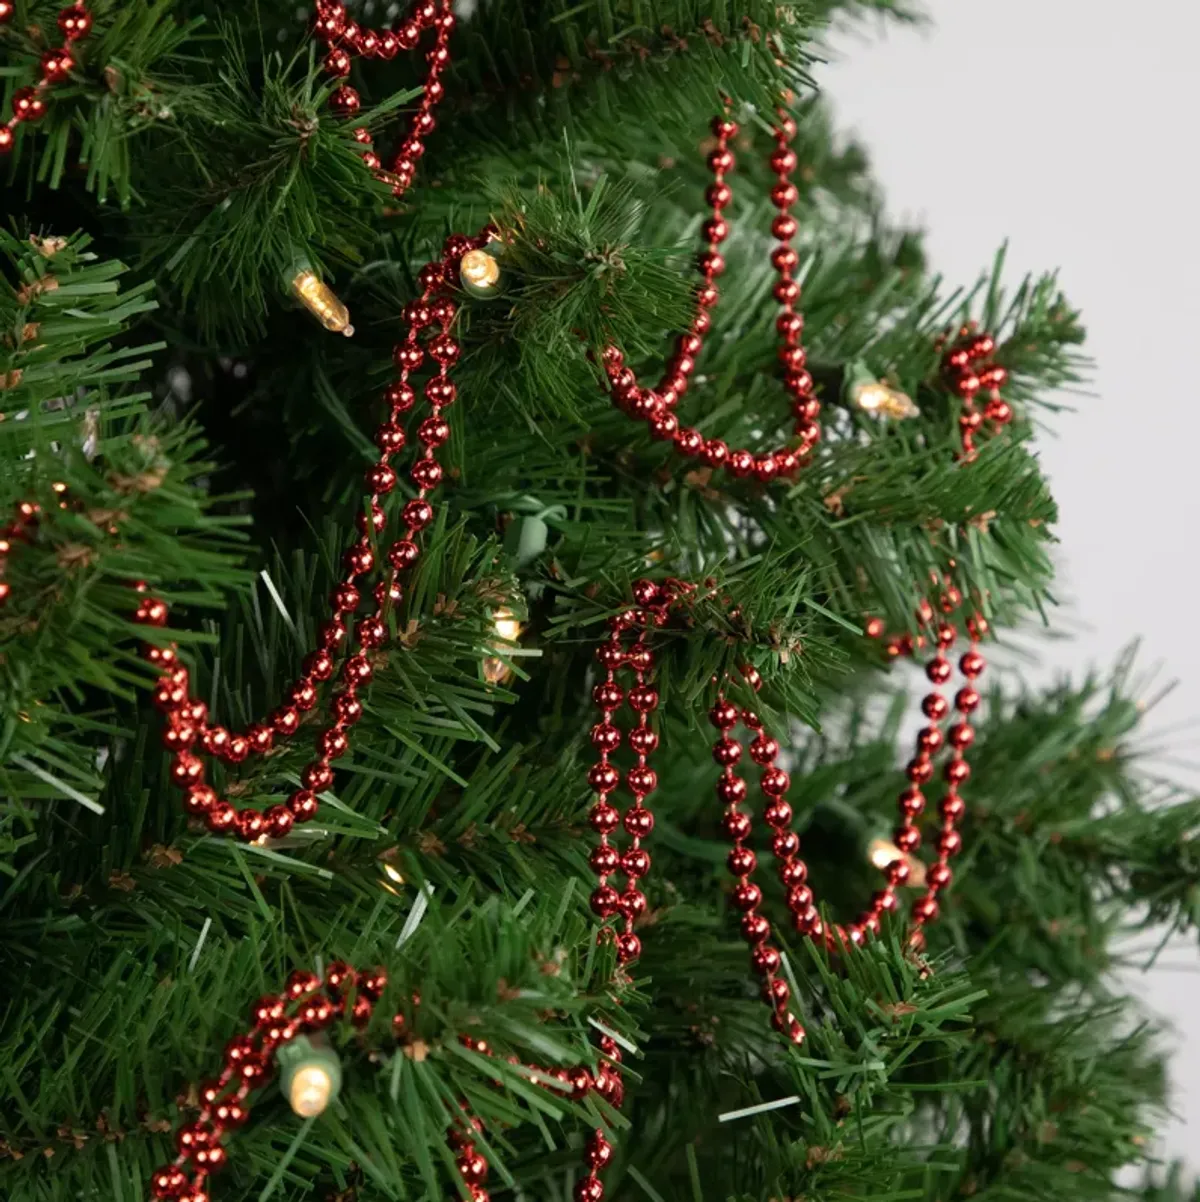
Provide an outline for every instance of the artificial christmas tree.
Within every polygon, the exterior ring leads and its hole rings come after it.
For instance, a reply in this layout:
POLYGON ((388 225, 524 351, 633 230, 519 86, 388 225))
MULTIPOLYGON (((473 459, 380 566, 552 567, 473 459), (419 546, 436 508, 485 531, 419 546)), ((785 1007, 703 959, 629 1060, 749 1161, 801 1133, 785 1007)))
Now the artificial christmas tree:
POLYGON ((945 295, 925 269, 918 235, 887 223, 860 151, 836 139, 809 72, 825 23, 881 4, 617 2, 218 5, 195 0, 0 3, 6 81, 4 282, 0 290, 0 750, 4 1096, 0 1185, 10 1199, 524 1198, 1116 1198, 1128 1165, 1154 1202, 1193 1196, 1149 1162, 1166 1091, 1161 1043, 1111 977, 1131 925, 1196 926, 1200 805, 1150 780, 1131 749, 1141 714, 1128 671, 1037 695, 1004 662, 1004 634, 1050 613, 1054 507, 1032 446, 1039 404, 1085 370, 1080 322, 1049 277, 1003 292, 1000 263, 974 292, 945 295), (920 718, 909 718, 907 661, 924 665, 920 718))

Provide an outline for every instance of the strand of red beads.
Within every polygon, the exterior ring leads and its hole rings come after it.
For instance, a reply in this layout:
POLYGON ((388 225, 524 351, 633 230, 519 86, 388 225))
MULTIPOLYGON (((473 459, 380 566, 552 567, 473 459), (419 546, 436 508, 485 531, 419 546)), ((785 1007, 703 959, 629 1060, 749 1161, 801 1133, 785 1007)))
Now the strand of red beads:
MULTIPOLYGON (((332 589, 332 615, 321 627, 318 647, 305 659, 303 674, 289 692, 286 704, 240 734, 210 723, 206 705, 191 694, 189 674, 173 644, 146 643, 143 655, 163 671, 154 692, 154 702, 167 715, 163 743, 175 753, 170 776, 186 792, 186 808, 216 833, 232 833, 244 840, 287 835, 294 823, 310 821, 318 813, 318 794, 333 783, 333 762, 349 750, 350 730, 363 714, 359 692, 374 674, 369 654, 386 643, 388 610, 401 598, 399 575, 412 568, 420 556, 419 535, 434 518, 428 497, 440 483, 444 472, 435 454, 451 435, 444 413, 457 399, 450 373, 461 351, 451 332, 458 310, 451 293, 461 255, 486 243, 488 231, 474 237, 455 235, 448 239, 441 259, 425 266, 418 275, 423 294, 405 310, 406 336, 393 352, 399 376, 384 392, 389 416, 374 434, 379 458, 365 473, 366 498, 358 520, 358 536, 344 556, 345 577, 332 589), (301 771, 302 786, 283 804, 265 810, 237 809, 205 782, 205 754, 238 764, 252 753, 264 753, 300 728, 302 713, 317 706, 319 684, 333 680, 343 645, 348 645, 331 705, 332 720, 317 736, 317 754, 301 771), (374 585, 374 610, 353 621, 363 596, 359 587, 379 571, 371 536, 382 534, 388 520, 380 501, 395 489, 399 477, 389 461, 408 443, 402 420, 418 400, 412 378, 428 360, 434 367, 422 390, 430 411, 415 430, 421 449, 408 475, 416 493, 400 510, 402 531, 385 555, 390 570, 374 585)), ((153 628, 167 625, 167 606, 140 583, 135 586, 143 595, 133 619, 153 628)))
MULTIPOLYGON (((416 0, 407 17, 393 28, 381 31, 363 28, 350 19, 341 0, 317 0, 314 30, 328 48, 322 65, 328 74, 340 80, 350 76, 353 55, 391 60, 402 50, 415 50, 426 31, 433 30, 433 43, 427 54, 428 69, 418 106, 409 117, 407 131, 387 169, 383 169, 370 132, 364 126, 354 129, 354 138, 366 148, 361 157, 374 175, 392 186, 393 195, 399 197, 409 188, 425 149, 424 140, 436 127, 434 111, 446 92, 440 77, 450 62, 448 43, 456 23, 451 0, 416 0)), ((344 82, 330 95, 330 106, 338 116, 349 118, 357 114, 362 104, 357 90, 344 82)))
MULTIPOLYGON (((65 79, 76 64, 72 45, 87 36, 92 26, 92 17, 85 5, 76 3, 63 8, 58 15, 57 22, 64 39, 64 44, 43 54, 40 61, 41 78, 36 84, 17 89, 12 96, 12 115, 4 124, 0 124, 0 153, 9 152, 14 145, 16 127, 24 122, 37 122, 46 114, 46 96, 53 85, 65 79)), ((13 0, 0 0, 0 25, 8 23, 14 12, 13 0)))
POLYGON ((974 322, 963 325, 944 351, 941 367, 944 379, 961 403, 959 422, 962 458, 969 461, 976 454, 975 437, 987 421, 996 429, 1009 423, 1014 415, 1011 408, 999 392, 1008 379, 1008 371, 992 358, 996 345, 994 336, 980 330, 974 322), (979 409, 978 398, 982 395, 985 399, 984 407, 979 409))
POLYGON ((680 426, 674 410, 687 388, 711 325, 711 313, 720 296, 716 281, 726 268, 720 247, 730 233, 724 213, 734 197, 727 179, 736 162, 730 144, 739 128, 727 115, 715 118, 711 127, 716 143, 707 160, 714 177, 705 194, 712 213, 701 229, 705 247, 697 259, 701 280, 696 293, 697 311, 687 332, 679 336, 662 378, 655 390, 643 387, 618 346, 610 345, 601 354, 614 404, 627 413, 648 423, 653 437, 672 441, 680 454, 700 460, 711 468, 724 468, 737 478, 754 478, 764 483, 793 473, 807 461, 820 438, 819 407, 801 339, 804 323, 797 307, 802 287, 794 275, 799 257, 791 242, 798 225, 791 211, 799 196, 791 177, 798 159, 789 144, 797 132, 794 120, 780 108, 769 163, 777 178, 770 195, 777 212, 771 230, 778 243, 770 257, 779 278, 773 289, 781 310, 775 324, 780 340, 778 356, 784 371, 784 385, 793 399, 797 444, 757 453, 745 448, 731 448, 723 440, 706 438, 698 429, 680 426))
MULTIPOLYGON (((592 691, 602 719, 592 728, 592 741, 601 755, 587 776, 596 796, 588 820, 600 839, 589 860, 599 882, 591 897, 592 910, 605 922, 619 916, 622 929, 615 935, 619 962, 628 963, 641 953, 633 923, 647 905, 639 884, 651 866, 639 840, 654 824, 643 800, 658 783, 646 760, 659 741, 645 719, 659 704, 658 692, 648 681, 654 665, 653 651, 646 643, 647 632, 665 625, 675 609, 696 597, 696 586, 677 581, 640 581, 633 586, 636 605, 610 619, 610 631, 596 655, 607 676, 592 691), (621 746, 621 732, 612 719, 625 701, 639 718, 629 737, 639 761, 624 778, 636 801, 623 818, 634 843, 623 856, 609 842, 623 817, 610 800, 622 777, 609 757, 621 746), (633 668, 638 681, 626 697, 615 674, 623 667, 633 668), (619 893, 608 880, 619 869, 630 879, 625 893, 619 893)), ((751 946, 751 967, 763 980, 763 996, 772 1009, 775 1028, 797 1045, 806 1037, 801 1023, 789 1009, 790 989, 779 975, 781 955, 770 941, 771 924, 760 911, 764 892, 754 880, 758 857, 747 844, 753 830, 752 816, 742 808, 749 786, 736 770, 745 748, 734 732, 739 724, 752 733, 749 757, 761 769, 759 784, 765 803, 762 817, 772 833, 772 847, 796 932, 832 947, 861 944, 880 930, 882 915, 898 909, 897 889, 907 881, 910 869, 902 855, 884 866, 885 884, 853 923, 827 930, 817 907, 787 796, 792 781, 776 761, 781 749, 753 708, 736 706, 721 691, 708 717, 720 732, 712 756, 722 770, 715 790, 724 807, 723 826, 733 845, 726 861, 736 881, 731 903, 742 913, 741 932, 751 946)), ((985 666, 976 644, 988 629, 984 617, 976 613, 966 620, 971 644, 958 663, 966 682, 953 701, 960 717, 947 734, 952 751, 943 771, 948 788, 940 806, 942 825, 937 838, 937 860, 926 873, 926 893, 913 903, 911 944, 923 945, 922 928, 939 915, 938 895, 952 882, 949 861, 963 845, 957 827, 966 809, 960 790, 971 773, 964 754, 975 738, 968 719, 981 700, 974 684, 985 666)), ((939 726, 951 707, 941 692, 931 692, 921 704, 929 722, 918 735, 916 754, 905 769, 909 783, 898 798, 900 819, 894 840, 901 853, 912 854, 922 843, 917 821, 926 806, 921 787, 933 778, 935 756, 948 740, 939 726)), ((959 636, 948 619, 937 626, 937 649, 925 670, 934 685, 945 685, 954 670, 948 654, 959 636)), ((961 595, 949 586, 941 599, 951 612, 962 604, 961 595)), ((741 668, 742 677, 756 691, 762 682, 755 668, 741 668)), ((606 925, 598 937, 613 938, 613 930, 606 925)))
POLYGON ((658 692, 647 680, 654 667, 653 653, 645 642, 646 622, 655 620, 653 615, 631 610, 610 620, 610 635, 597 650, 597 659, 605 671, 605 679, 593 688, 593 698, 600 711, 600 721, 591 729, 591 740, 600 755, 587 776, 596 797, 588 818, 599 839, 588 860, 599 881, 591 897, 592 910, 604 920, 619 915, 622 929, 615 936, 618 961, 625 965, 640 956, 640 942, 632 927, 646 909, 646 897, 637 884, 649 871, 651 860, 641 842, 653 831, 654 819, 644 800, 657 786, 657 776, 648 765, 648 757, 658 746, 658 737, 648 721, 658 704, 658 692), (625 702, 637 717, 627 737, 637 762, 625 775, 625 782, 635 800, 623 815, 609 799, 621 783, 621 773, 609 758, 621 745, 623 735, 612 719, 625 702), (631 842, 623 854, 609 840, 622 824, 631 842), (627 696, 617 679, 617 671, 627 667, 635 677, 627 696), (615 872, 626 876, 626 887, 621 893, 608 882, 615 872), (627 650, 623 643, 628 632, 635 636, 627 650))
MULTIPOLYGON (((625 1093, 618 1067, 621 1061, 620 1049, 611 1037, 597 1033, 597 1043, 602 1057, 595 1075, 583 1065, 571 1069, 524 1064, 514 1055, 508 1062, 530 1070, 530 1082, 548 1089, 545 1077, 555 1078, 576 1102, 586 1098, 593 1090, 616 1108, 620 1108, 625 1093)), ((465 1100, 460 1102, 461 1115, 449 1128, 446 1141, 454 1151, 456 1167, 468 1189, 472 1202, 490 1202, 490 1194, 486 1187, 489 1166, 474 1140, 486 1130, 481 1120, 472 1114, 465 1100)), ((614 1149, 603 1129, 596 1128, 590 1132, 583 1151, 584 1174, 575 1185, 574 1194, 577 1202, 601 1202, 605 1193, 599 1175, 611 1160, 614 1149)), ((493 1052, 485 1040, 463 1035, 458 1038, 464 1046, 481 1055, 492 1056, 493 1052)))
POLYGON ((388 982, 384 970, 357 971, 337 960, 327 968, 323 979, 302 970, 292 974, 283 993, 264 997, 253 1006, 251 1029, 233 1038, 225 1047, 223 1068, 217 1078, 199 1085, 200 1110, 197 1119, 181 1126, 176 1133, 177 1156, 173 1162, 154 1171, 149 1187, 154 1198, 191 1202, 209 1202, 208 1177, 227 1163, 226 1136, 249 1119, 251 1094, 265 1086, 273 1074, 275 1053, 302 1034, 322 1032, 339 1019, 348 1019, 356 1030, 365 1027, 388 982))

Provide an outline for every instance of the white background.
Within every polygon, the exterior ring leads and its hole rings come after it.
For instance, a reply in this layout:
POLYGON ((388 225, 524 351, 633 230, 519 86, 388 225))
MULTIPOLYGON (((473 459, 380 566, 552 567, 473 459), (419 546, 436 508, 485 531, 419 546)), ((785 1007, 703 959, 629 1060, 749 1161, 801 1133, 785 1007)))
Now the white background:
MULTIPOLYGON (((1096 369, 1089 396, 1072 399, 1077 411, 1054 416, 1041 450, 1061 512, 1060 578, 1074 640, 1046 647, 1049 662, 1074 671, 1109 665, 1133 637, 1142 636, 1141 662, 1180 686, 1151 713, 1148 727, 1182 764, 1156 752, 1155 765, 1196 786, 1200 756, 1200 606, 1197 602, 1200 469, 1199 223, 1200 3, 1181 0, 927 0, 933 26, 922 30, 862 28, 834 38, 834 60, 816 73, 840 120, 869 148, 892 215, 925 226, 932 265, 952 283, 971 284, 1007 237, 1011 283, 1025 272, 1057 268, 1068 299, 1083 312, 1096 369)), ((1200 1153, 1187 1146, 1188 1127, 1200 1134, 1200 958, 1194 941, 1173 946, 1149 975, 1130 981, 1156 1012, 1174 1022, 1179 1038, 1172 1041, 1175 1122, 1163 1132, 1164 1150, 1200 1170, 1200 1153)))

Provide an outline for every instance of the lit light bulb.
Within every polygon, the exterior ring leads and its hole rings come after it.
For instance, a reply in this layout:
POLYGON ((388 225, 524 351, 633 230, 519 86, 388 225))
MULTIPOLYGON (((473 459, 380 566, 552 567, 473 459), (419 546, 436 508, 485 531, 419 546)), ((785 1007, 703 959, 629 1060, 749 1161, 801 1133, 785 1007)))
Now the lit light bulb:
POLYGON ((920 416, 920 410, 909 396, 876 380, 867 380, 855 385, 852 394, 853 404, 863 411, 892 419, 916 418, 920 416))
MULTIPOLYGON (((501 606, 493 612, 493 629, 497 638, 509 643, 516 643, 522 632, 522 625, 510 609, 501 606)), ((482 669, 485 681, 493 685, 505 684, 514 674, 512 668, 499 657, 489 657, 483 661, 482 669)))
POLYGON ((905 884, 912 887, 921 888, 925 886, 926 867, 924 861, 909 853, 904 852, 893 842, 885 838, 875 838, 868 846, 868 856, 873 866, 881 870, 886 869, 888 865, 898 860, 902 860, 909 866, 909 876, 905 884))
POLYGON ((314 1065, 299 1069, 292 1078, 289 1094, 289 1102, 294 1112, 301 1117, 308 1118, 321 1114, 326 1108, 332 1096, 333 1090, 332 1077, 324 1067, 314 1065))
POLYGON ((307 266, 297 271, 290 284, 293 293, 309 311, 330 331, 339 332, 348 338, 354 334, 354 328, 350 323, 350 316, 347 308, 328 285, 307 266))
POLYGON ((501 275, 500 265, 496 257, 484 249, 473 249, 464 254, 460 263, 460 279, 465 290, 477 298, 486 299, 496 295, 501 275))
POLYGON ((311 1118, 322 1114, 337 1096, 340 1089, 342 1075, 340 1061, 335 1051, 322 1040, 301 1035, 278 1050, 277 1057, 281 1070, 281 1088, 293 1111, 302 1118, 311 1118))

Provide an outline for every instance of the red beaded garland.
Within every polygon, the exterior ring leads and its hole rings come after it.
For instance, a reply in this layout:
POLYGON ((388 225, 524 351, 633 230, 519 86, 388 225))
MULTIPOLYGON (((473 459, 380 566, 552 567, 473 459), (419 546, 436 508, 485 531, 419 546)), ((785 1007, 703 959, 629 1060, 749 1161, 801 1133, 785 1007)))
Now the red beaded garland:
POLYGON ((719 297, 716 280, 726 267, 718 248, 730 231, 722 211, 732 202, 732 192, 725 178, 735 165, 729 143, 739 129, 727 116, 715 118, 711 128, 716 141, 707 161, 715 179, 705 193, 713 214, 701 227, 706 248, 697 259, 701 280, 696 293, 697 309, 690 328, 677 338, 675 350, 656 389, 644 389, 617 346, 607 345, 600 356, 615 406, 647 422, 656 438, 670 439, 680 453, 743 479, 753 478, 764 484, 780 476, 789 476, 806 462, 820 438, 819 405, 800 339, 804 322, 795 308, 801 288, 794 276, 800 258, 790 243, 798 224, 788 211, 797 201, 797 189, 789 180, 798 160, 789 145, 797 130, 794 122, 781 107, 774 131, 775 147, 768 160, 777 180, 770 197, 778 212, 771 229, 779 243, 770 257, 779 278, 773 293, 782 310, 775 324, 780 340, 778 355, 795 417, 796 443, 757 453, 745 448, 731 448, 719 439, 707 438, 696 428, 682 427, 672 410, 687 389, 711 322, 710 312, 719 297))
MULTIPOLYGON (((10 151, 15 143, 15 129, 23 122, 36 122, 44 116, 46 111, 46 97, 51 86, 67 78, 76 61, 71 48, 73 43, 85 37, 91 29, 92 19, 90 12, 83 4, 73 4, 61 10, 58 16, 58 26, 66 41, 64 45, 43 54, 40 61, 40 78, 35 85, 19 88, 12 94, 12 116, 0 126, 0 154, 10 151)), ((6 23, 12 16, 13 6, 6 0, 0 0, 0 24, 6 23)))
POLYGON ((943 354, 942 371, 947 384, 959 399, 961 406, 959 421, 962 460, 971 460, 976 453, 975 437, 987 421, 997 428, 1010 422, 1013 415, 1011 407, 1001 396, 1000 390, 1008 379, 1008 371, 992 358, 997 343, 991 334, 980 332, 976 324, 972 322, 962 326, 943 354), (978 403, 981 396, 985 398, 982 410, 978 403))
MULTIPOLYGON (((417 0, 396 28, 379 31, 364 28, 349 19, 342 0, 316 0, 313 31, 329 48, 322 63, 327 73, 340 81, 350 74, 352 56, 394 58, 399 51, 415 49, 426 30, 433 30, 433 44, 427 55, 428 67, 419 104, 410 117, 407 130, 388 169, 383 169, 374 148, 372 134, 364 126, 354 129, 354 139, 366 147, 361 156, 375 177, 391 185, 394 196, 400 197, 412 183, 417 163, 424 153, 424 138, 436 128, 434 110, 445 93, 440 77, 450 62, 448 43, 456 23, 452 0, 417 0)), ((331 107, 339 116, 349 117, 357 113, 362 103, 356 90, 343 82, 330 96, 331 107)))
POLYGON ((207 1177, 224 1166, 229 1156, 223 1140, 229 1131, 243 1125, 250 1116, 249 1096, 266 1084, 272 1072, 274 1054, 304 1030, 316 1031, 328 1027, 335 1018, 348 1015, 355 1027, 365 1026, 387 979, 384 970, 376 969, 360 974, 339 961, 332 962, 323 980, 310 973, 294 973, 282 996, 267 996, 253 1005, 248 1032, 232 1038, 226 1046, 222 1071, 216 1079, 201 1084, 197 1090, 200 1101, 198 1118, 181 1126, 175 1138, 178 1154, 173 1162, 154 1171, 149 1184, 152 1197, 186 1202, 208 1202, 207 1177), (353 994, 349 1008, 345 1002, 353 994))
MULTIPOLYGON (((410 474, 418 495, 405 503, 400 514, 405 529, 385 554, 390 569, 375 590, 376 612, 352 621, 364 594, 354 580, 377 571, 383 557, 377 557, 365 535, 357 535, 345 556, 346 577, 331 591, 331 617, 322 628, 319 646, 304 660, 304 673, 285 693, 288 703, 242 734, 209 723, 206 707, 191 695, 188 670, 178 664, 175 646, 143 645, 144 657, 164 670, 153 697, 168 719, 163 742, 175 752, 171 776, 187 793, 187 812, 202 818, 212 833, 231 833, 245 841, 288 833, 294 823, 308 822, 318 813, 318 793, 333 784, 332 762, 348 752, 351 729, 364 712, 358 691, 373 675, 365 652, 380 647, 387 639, 386 618, 391 602, 400 596, 397 574, 412 567, 420 553, 418 534, 432 520, 433 510, 426 498, 443 476, 435 452, 450 433, 443 411, 455 398, 449 375, 457 347, 450 332, 458 310, 448 291, 462 253, 487 243, 489 230, 475 237, 453 236, 442 258, 423 269, 421 301, 408 307, 409 330, 396 355, 401 377, 385 391, 390 411, 375 440, 380 457, 367 472, 364 512, 383 514, 380 501, 393 487, 397 474, 387 461, 406 441, 394 435, 399 418, 415 403, 411 375, 423 361, 421 340, 436 346, 435 368, 424 389, 432 413, 420 427, 427 432, 410 474), (252 809, 238 810, 218 798, 205 783, 203 753, 237 764, 252 754, 263 754, 299 729, 301 714, 316 707, 320 684, 335 679, 336 657, 345 644, 346 651, 328 724, 316 735, 317 756, 300 772, 304 787, 292 795, 287 804, 262 812, 252 809)), ((139 584, 140 599, 133 620, 145 626, 164 626, 168 607, 139 584)))

